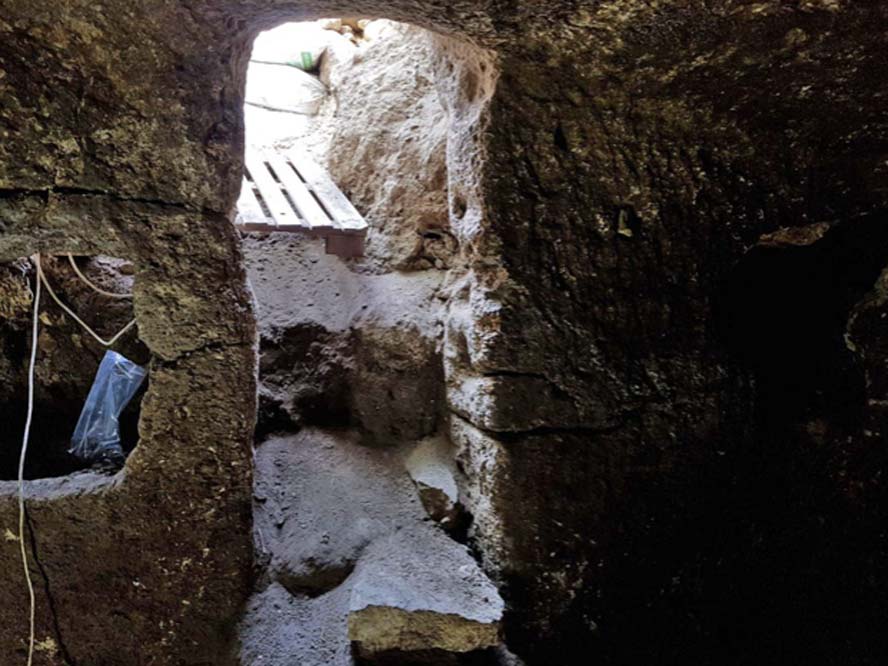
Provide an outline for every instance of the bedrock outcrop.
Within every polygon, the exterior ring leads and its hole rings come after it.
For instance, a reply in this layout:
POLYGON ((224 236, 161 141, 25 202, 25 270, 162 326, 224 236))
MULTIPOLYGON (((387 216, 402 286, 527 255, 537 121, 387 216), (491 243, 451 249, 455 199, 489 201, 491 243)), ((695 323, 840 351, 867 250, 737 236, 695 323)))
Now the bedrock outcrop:
POLYGON ((239 629, 242 662, 284 666, 290 663, 347 665, 388 658, 405 663, 421 663, 429 655, 435 655, 438 663, 451 663, 465 655, 487 665, 496 663, 494 656, 481 653, 500 645, 503 602, 496 588, 466 548, 429 520, 406 468, 410 449, 368 447, 358 431, 305 428, 297 434, 275 436, 258 444, 254 501, 254 530, 258 560, 263 572, 239 629))
POLYGON ((336 257, 324 254, 322 243, 291 235, 277 234, 264 238, 255 236, 244 239, 251 283, 257 298, 261 336, 260 401, 265 429, 303 424, 358 426, 381 445, 417 440, 435 432, 444 407, 443 372, 440 350, 442 303, 439 293, 444 274, 438 271, 374 274, 357 273, 336 257))

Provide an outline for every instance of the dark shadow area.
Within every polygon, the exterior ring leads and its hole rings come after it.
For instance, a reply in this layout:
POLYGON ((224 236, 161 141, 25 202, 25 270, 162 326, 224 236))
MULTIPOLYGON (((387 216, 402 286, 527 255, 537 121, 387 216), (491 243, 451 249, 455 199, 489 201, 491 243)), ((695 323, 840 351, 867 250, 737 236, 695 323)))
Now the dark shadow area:
POLYGON ((871 288, 888 261, 888 221, 880 217, 867 217, 845 223, 826 233, 823 238, 808 246, 756 247, 749 251, 734 270, 719 297, 716 315, 721 336, 728 347, 755 376, 760 417, 766 422, 775 424, 824 415, 850 428, 857 424, 863 398, 863 378, 844 340, 845 329, 851 309, 871 288))
POLYGON ((888 658, 888 641, 877 624, 888 610, 886 564, 877 555, 885 552, 883 514, 857 505, 844 476, 860 455, 866 397, 863 369, 845 339, 850 311, 871 289, 888 262, 888 220, 882 215, 853 219, 835 226, 811 245, 755 247, 735 267, 718 298, 717 320, 721 339, 751 376, 755 397, 752 430, 747 440, 729 449, 711 472, 714 501, 704 517, 705 524, 715 526, 718 537, 702 568, 706 603, 716 613, 699 612, 700 624, 713 640, 711 648, 734 656, 721 663, 877 664, 888 658))
MULTIPOLYGON (((69 400, 38 401, 35 406, 24 476, 27 480, 62 476, 92 467, 70 453, 71 440, 86 394, 81 401, 69 400)), ((25 402, 12 402, 0 406, 0 420, 4 425, 0 440, 0 480, 16 480, 27 406, 25 402)), ((139 392, 120 416, 120 434, 124 452, 128 455, 135 447, 138 441, 138 425, 141 400, 147 385, 143 385, 139 392)))
POLYGON ((308 324, 293 327, 272 337, 263 338, 260 343, 260 376, 262 380, 259 397, 259 410, 256 428, 256 437, 259 442, 271 433, 293 431, 307 424, 329 427, 346 427, 352 424, 353 417, 349 410, 350 389, 347 383, 347 375, 340 356, 346 348, 341 340, 317 325, 308 324))
MULTIPOLYGON (((24 473, 24 479, 59 477, 94 466, 70 454, 74 431, 106 351, 52 298, 45 285, 41 290, 39 333, 35 374, 35 403, 24 473)), ((33 296, 37 275, 33 259, 21 259, 0 267, 0 370, 0 480, 16 480, 27 411, 27 374, 32 342, 33 296)), ((104 256, 72 258, 46 255, 40 260, 47 281, 57 298, 106 339, 133 320, 131 299, 114 296, 133 292, 134 266, 126 260, 104 256)), ((143 383, 121 414, 119 422, 122 453, 128 455, 137 444, 139 407, 147 382, 143 383)), ((139 339, 135 329, 130 329, 114 344, 113 349, 140 366, 147 366, 151 354, 139 339)), ((117 451, 114 464, 106 465, 109 470, 123 461, 117 451)), ((106 410, 109 403, 101 399, 97 404, 106 410)))
MULTIPOLYGON (((550 548, 540 560, 572 572, 583 566, 578 592, 551 632, 559 637, 556 646, 519 627, 531 626, 545 600, 525 572, 509 577, 506 592, 513 618, 507 626, 508 645, 531 663, 623 665, 634 664, 736 666, 799 664, 838 666, 883 664, 888 658, 888 636, 880 625, 888 612, 888 556, 885 490, 874 491, 864 503, 849 480, 850 470, 866 469, 861 483, 880 489, 886 463, 873 463, 863 435, 867 395, 862 365, 845 340, 850 311, 869 293, 888 262, 888 219, 871 215, 838 224, 810 245, 773 244, 752 248, 731 271, 714 297, 716 336, 727 371, 724 385, 718 387, 720 419, 705 442, 682 437, 658 447, 643 444, 646 425, 642 418, 605 437, 559 443, 559 466, 554 466, 549 449, 539 451, 526 473, 532 485, 559 489, 526 520, 540 537, 553 514, 568 524, 586 525, 582 559, 550 548), (589 478, 602 478, 600 502, 589 503, 589 478)), ((558 543, 558 536, 541 536, 545 543, 558 543)))

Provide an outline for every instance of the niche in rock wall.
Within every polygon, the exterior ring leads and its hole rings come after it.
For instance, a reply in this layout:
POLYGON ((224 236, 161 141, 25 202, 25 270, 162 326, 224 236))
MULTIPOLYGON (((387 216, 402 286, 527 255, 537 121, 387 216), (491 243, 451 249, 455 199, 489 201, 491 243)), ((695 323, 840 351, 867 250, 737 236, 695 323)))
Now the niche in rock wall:
POLYGON ((717 318, 723 339, 756 376, 761 414, 768 421, 789 422, 823 416, 856 424, 863 397, 863 377, 845 338, 850 309, 870 290, 888 261, 888 229, 882 216, 864 216, 832 227, 822 224, 800 229, 786 229, 764 237, 760 243, 746 254, 732 272, 719 296, 717 318))
MULTIPOLYGON (((69 452, 76 426, 107 348, 95 340, 55 301, 45 286, 41 290, 37 355, 34 386, 34 410, 24 473, 26 479, 62 476, 85 468, 100 467, 110 471, 116 466, 109 461, 84 461, 69 452)), ((16 479, 27 411, 28 378, 34 289, 37 278, 36 264, 31 258, 0 265, 0 424, 0 480, 16 479)), ((132 294, 135 267, 128 261, 104 256, 86 257, 42 256, 41 265, 47 282, 57 297, 100 336, 108 340, 134 319, 131 298, 110 296, 132 294)), ((140 401, 147 382, 143 381, 119 417, 119 434, 123 456, 128 455, 137 444, 140 401)), ((138 337, 136 326, 131 326, 110 348, 139 366, 146 367, 151 354, 138 337)))
MULTIPOLYGON (((849 315, 871 290, 888 262, 888 226, 883 215, 866 215, 840 222, 781 229, 763 237, 733 268, 716 299, 720 337, 748 373, 757 394, 750 436, 723 455, 710 478, 709 521, 719 535, 710 557, 717 564, 707 576, 712 595, 724 595, 707 621, 722 626, 720 647, 733 655, 755 649, 761 656, 746 661, 766 663, 775 650, 798 650, 783 661, 801 664, 849 641, 871 617, 882 617, 882 568, 872 556, 884 522, 879 511, 861 510, 861 488, 871 482, 864 472, 872 463, 865 437, 867 392, 861 356, 848 335, 849 315)), ((840 658, 821 663, 845 663, 840 658)))

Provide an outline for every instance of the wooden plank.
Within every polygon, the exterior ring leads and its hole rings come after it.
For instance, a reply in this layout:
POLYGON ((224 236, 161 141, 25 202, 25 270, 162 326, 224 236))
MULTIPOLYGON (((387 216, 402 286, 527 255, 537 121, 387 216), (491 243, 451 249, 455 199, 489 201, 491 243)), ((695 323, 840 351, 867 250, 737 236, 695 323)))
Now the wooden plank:
POLYGON ((313 231, 319 231, 333 228, 333 222, 311 194, 293 169, 289 162, 278 153, 269 153, 266 157, 278 178, 284 186, 296 208, 304 224, 313 231))
POLYGON ((282 227, 291 227, 300 223, 298 216, 283 194, 280 184, 275 181, 265 164, 265 157, 252 151, 247 151, 245 158, 246 166, 259 192, 266 204, 276 225, 282 227))
POLYGON ((347 198, 339 189, 325 170, 314 162, 305 152, 298 148, 293 148, 287 153, 287 157, 309 187, 323 204, 333 219, 335 227, 343 231, 359 233, 367 230, 367 223, 347 198))
POLYGON ((242 224, 246 227, 252 225, 267 225, 269 221, 253 191, 253 184, 244 177, 240 194, 237 205, 238 214, 242 224))
POLYGON ((339 256, 341 258, 350 258, 363 256, 364 252, 364 235, 354 234, 333 233, 326 236, 325 241, 325 253, 339 256))
POLYGON ((279 231, 280 229, 271 218, 265 218, 264 222, 249 223, 241 222, 237 224, 244 232, 270 232, 279 231))

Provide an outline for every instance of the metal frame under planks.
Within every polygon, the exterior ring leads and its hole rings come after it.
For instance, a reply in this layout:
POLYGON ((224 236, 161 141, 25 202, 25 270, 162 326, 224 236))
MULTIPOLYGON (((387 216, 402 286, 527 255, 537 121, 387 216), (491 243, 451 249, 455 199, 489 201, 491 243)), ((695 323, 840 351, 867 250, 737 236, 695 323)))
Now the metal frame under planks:
POLYGON ((236 224, 245 231, 268 232, 276 231, 301 233, 325 239, 327 253, 346 258, 363 255, 367 223, 333 181, 327 172, 300 149, 293 149, 284 152, 247 150, 245 157, 245 173, 237 209, 236 224))

